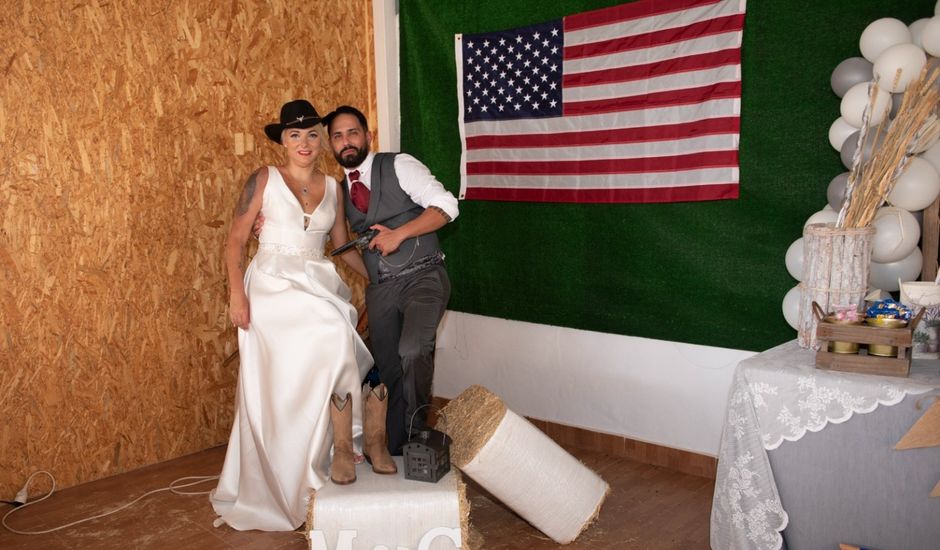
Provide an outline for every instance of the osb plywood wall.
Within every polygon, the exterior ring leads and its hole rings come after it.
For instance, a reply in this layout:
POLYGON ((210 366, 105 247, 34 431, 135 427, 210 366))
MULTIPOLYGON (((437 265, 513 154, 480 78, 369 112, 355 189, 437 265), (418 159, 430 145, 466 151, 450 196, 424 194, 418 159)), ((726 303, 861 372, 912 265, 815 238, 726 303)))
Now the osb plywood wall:
MULTIPOLYGON (((4 3, 0 19, 0 413, 0 498, 12 497, 30 472, 41 468, 52 472, 64 487, 204 449, 228 439, 237 369, 235 333, 229 325, 222 245, 241 184, 256 167, 281 160, 280 148, 265 139, 262 126, 276 119, 281 103, 297 97, 310 98, 322 113, 345 102, 376 112, 370 0, 161 0, 153 3, 130 0, 16 0, 4 3)), ((341 173, 328 153, 321 168, 335 175, 341 173)))

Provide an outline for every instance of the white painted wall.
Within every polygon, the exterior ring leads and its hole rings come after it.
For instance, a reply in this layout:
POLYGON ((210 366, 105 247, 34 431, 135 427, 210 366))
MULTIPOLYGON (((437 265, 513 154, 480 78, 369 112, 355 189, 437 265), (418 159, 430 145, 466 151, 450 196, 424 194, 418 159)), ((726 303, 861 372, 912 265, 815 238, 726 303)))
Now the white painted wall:
POLYGON ((453 398, 469 385, 480 384, 500 396, 515 413, 708 455, 717 455, 727 399, 735 366, 752 352, 609 334, 515 321, 448 311, 439 329, 434 394, 446 398, 453 398))
MULTIPOLYGON (((712 456, 717 455, 727 397, 735 364, 755 353, 751 352, 631 337, 534 324, 448 311, 439 330, 434 394, 451 399, 472 384, 481 384, 501 397, 516 413, 572 426, 576 426, 712 456)), ((398 23, 395 0, 375 0, 373 4, 376 44, 379 141, 382 151, 398 151, 400 146, 398 23)), ((457 223, 474 223, 471 219, 461 218, 457 223)))
POLYGON ((400 105, 399 82, 399 54, 397 0, 373 0, 373 12, 376 67, 377 118, 378 128, 372 130, 378 134, 379 151, 400 151, 400 105))

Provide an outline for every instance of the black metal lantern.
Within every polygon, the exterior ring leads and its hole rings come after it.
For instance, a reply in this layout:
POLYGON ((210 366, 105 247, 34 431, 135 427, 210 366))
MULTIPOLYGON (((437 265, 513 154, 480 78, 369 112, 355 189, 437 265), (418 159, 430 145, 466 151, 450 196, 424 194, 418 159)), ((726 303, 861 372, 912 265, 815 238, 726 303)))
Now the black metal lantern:
MULTIPOLYGON (((450 471, 450 458, 449 454, 451 438, 444 433, 437 430, 427 428, 421 431, 413 437, 409 436, 409 441, 403 447, 404 474, 406 479, 436 483, 450 471)), ((411 418, 413 425, 414 413, 411 418)))

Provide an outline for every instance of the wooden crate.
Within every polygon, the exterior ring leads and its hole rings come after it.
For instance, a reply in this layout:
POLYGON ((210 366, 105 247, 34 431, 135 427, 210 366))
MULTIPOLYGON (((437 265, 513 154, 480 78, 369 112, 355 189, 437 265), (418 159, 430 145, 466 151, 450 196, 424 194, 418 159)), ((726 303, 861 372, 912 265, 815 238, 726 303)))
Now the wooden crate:
POLYGON ((865 325, 844 325, 822 322, 818 322, 816 338, 820 343, 820 349, 816 355, 816 367, 826 370, 906 377, 909 373, 911 362, 912 333, 923 314, 923 309, 905 328, 884 328, 865 325), (829 341, 853 342, 861 345, 858 354, 842 354, 827 351, 829 341), (898 347, 898 354, 897 358, 869 355, 866 347, 870 344, 880 344, 898 347))

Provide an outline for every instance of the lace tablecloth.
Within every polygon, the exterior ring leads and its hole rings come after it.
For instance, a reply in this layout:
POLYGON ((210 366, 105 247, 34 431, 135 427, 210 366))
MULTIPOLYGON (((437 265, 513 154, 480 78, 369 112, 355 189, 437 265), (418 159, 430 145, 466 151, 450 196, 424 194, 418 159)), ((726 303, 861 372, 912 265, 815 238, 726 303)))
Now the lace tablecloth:
POLYGON ((815 352, 802 349, 794 340, 742 361, 736 368, 730 394, 720 449, 711 521, 711 545, 714 550, 737 549, 780 549, 783 541, 781 533, 787 526, 788 516, 782 506, 767 453, 787 441, 798 441, 807 431, 818 432, 831 423, 842 423, 857 413, 862 414, 875 410, 879 405, 888 406, 897 404, 910 394, 921 394, 940 387, 940 375, 935 367, 919 369, 916 361, 909 378, 878 376, 817 370, 814 366, 815 352))

